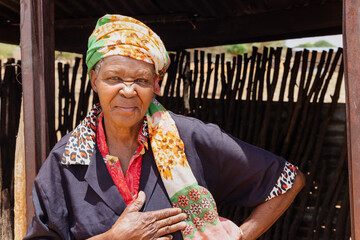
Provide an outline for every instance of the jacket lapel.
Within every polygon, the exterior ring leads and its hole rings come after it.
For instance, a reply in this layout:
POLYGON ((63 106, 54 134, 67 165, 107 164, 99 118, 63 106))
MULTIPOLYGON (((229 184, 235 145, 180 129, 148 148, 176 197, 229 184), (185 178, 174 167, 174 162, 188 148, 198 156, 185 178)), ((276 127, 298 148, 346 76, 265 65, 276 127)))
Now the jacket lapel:
POLYGON ((114 183, 108 171, 100 153, 96 146, 96 150, 91 158, 90 164, 84 178, 92 189, 100 196, 103 200, 119 217, 126 207, 127 206, 120 193, 114 183))
POLYGON ((150 146, 149 151, 147 151, 143 156, 141 173, 139 191, 143 190, 146 196, 146 200, 143 208, 143 212, 147 210, 147 206, 150 200, 153 196, 153 193, 158 180, 159 180, 159 173, 156 164, 154 160, 153 154, 150 146))
MULTIPOLYGON (((84 178, 92 189, 100 196, 103 200, 119 217, 127 206, 120 193, 114 183, 108 171, 99 151, 96 146, 96 150, 91 159, 90 164, 84 178)), ((152 151, 146 151, 146 152, 143 156, 139 190, 143 190, 146 196, 146 200, 142 211, 146 211, 148 203, 153 196, 154 189, 160 176, 154 159, 152 151)))

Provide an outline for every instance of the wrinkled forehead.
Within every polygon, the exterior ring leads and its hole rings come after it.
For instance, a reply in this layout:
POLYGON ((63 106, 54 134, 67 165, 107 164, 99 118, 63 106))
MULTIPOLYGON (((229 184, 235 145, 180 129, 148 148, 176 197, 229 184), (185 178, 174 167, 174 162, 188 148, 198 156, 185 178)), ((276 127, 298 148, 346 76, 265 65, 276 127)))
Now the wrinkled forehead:
POLYGON ((126 75, 126 74, 139 75, 145 75, 149 77, 154 77, 156 74, 154 64, 149 63, 139 60, 134 59, 130 57, 122 56, 109 56, 102 59, 97 63, 94 70, 98 74, 101 69, 102 74, 106 74, 106 73, 126 75))

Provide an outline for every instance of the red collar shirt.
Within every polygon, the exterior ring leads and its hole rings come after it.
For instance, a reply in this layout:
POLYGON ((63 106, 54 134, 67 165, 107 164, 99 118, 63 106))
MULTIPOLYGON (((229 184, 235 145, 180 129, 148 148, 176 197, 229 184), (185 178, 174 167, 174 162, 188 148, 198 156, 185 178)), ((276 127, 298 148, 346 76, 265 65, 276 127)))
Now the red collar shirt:
POLYGON ((106 138, 102 119, 104 118, 102 113, 97 122, 96 135, 96 139, 99 150, 105 162, 107 168, 116 186, 123 198, 126 204, 128 205, 132 203, 135 198, 136 200, 139 189, 141 170, 142 161, 142 157, 145 152, 148 148, 148 137, 147 122, 145 118, 139 132, 138 139, 139 144, 136 150, 132 156, 126 173, 125 175, 122 169, 118 157, 110 155, 106 141, 106 138))

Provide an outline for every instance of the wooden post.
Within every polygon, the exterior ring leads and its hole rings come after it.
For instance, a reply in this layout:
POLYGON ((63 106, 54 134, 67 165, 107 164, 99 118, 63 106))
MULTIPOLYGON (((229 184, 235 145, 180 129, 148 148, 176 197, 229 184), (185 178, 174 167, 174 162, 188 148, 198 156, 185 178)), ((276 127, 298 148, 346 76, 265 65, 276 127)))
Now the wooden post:
POLYGON ((14 240, 18 240, 23 239, 26 233, 26 201, 24 201, 26 198, 26 182, 24 181, 23 176, 26 175, 25 161, 24 146, 24 129, 23 106, 23 100, 21 106, 21 111, 20 115, 18 132, 16 140, 15 164, 14 169, 14 240))
POLYGON ((54 2, 51 0, 21 0, 20 6, 21 14, 21 22, 20 26, 21 38, 22 73, 23 81, 24 115, 25 139, 26 181, 27 226, 29 224, 34 213, 33 208, 31 191, 34 179, 41 165, 45 159, 50 149, 53 145, 55 141, 54 120, 54 21, 54 2))
POLYGON ((345 75, 346 97, 347 130, 348 150, 349 187, 350 203, 351 227, 352 231, 351 235, 353 240, 360 240, 360 179, 359 175, 360 169, 360 113, 359 109, 360 105, 360 70, 359 66, 360 58, 360 3, 356 0, 347 0, 342 2, 344 3, 343 26, 344 51, 345 61, 345 75))

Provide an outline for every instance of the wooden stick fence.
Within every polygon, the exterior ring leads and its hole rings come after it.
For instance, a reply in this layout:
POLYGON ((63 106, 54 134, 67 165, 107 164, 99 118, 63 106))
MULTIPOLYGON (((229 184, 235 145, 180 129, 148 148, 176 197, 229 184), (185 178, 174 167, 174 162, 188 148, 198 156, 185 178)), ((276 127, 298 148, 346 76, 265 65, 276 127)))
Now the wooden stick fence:
POLYGON ((0 136, 0 188, 1 192, 0 203, 0 225, 1 239, 8 240, 13 239, 14 213, 13 214, 14 202, 14 188, 13 184, 14 178, 13 174, 14 164, 16 135, 17 135, 20 113, 21 103, 22 87, 21 85, 20 62, 15 63, 15 59, 9 59, 3 66, 0 60, 0 96, 1 102, 0 106, 1 108, 0 123, 1 127, 0 136), (1 73, 4 65, 5 70, 4 74, 1 73))
MULTIPOLYGON (((58 117, 57 132, 60 132, 60 136, 63 136, 75 128, 76 125, 85 118, 90 106, 91 86, 90 82, 87 76, 87 70, 85 62, 80 58, 75 58, 75 62, 72 71, 71 83, 69 74, 70 64, 64 64, 59 62, 57 67, 58 69, 58 102, 57 106, 58 112, 58 117), (82 72, 79 74, 80 63, 82 72), (80 82, 76 80, 79 78, 80 82)), ((95 101, 96 103, 96 97, 94 97, 95 101)))

